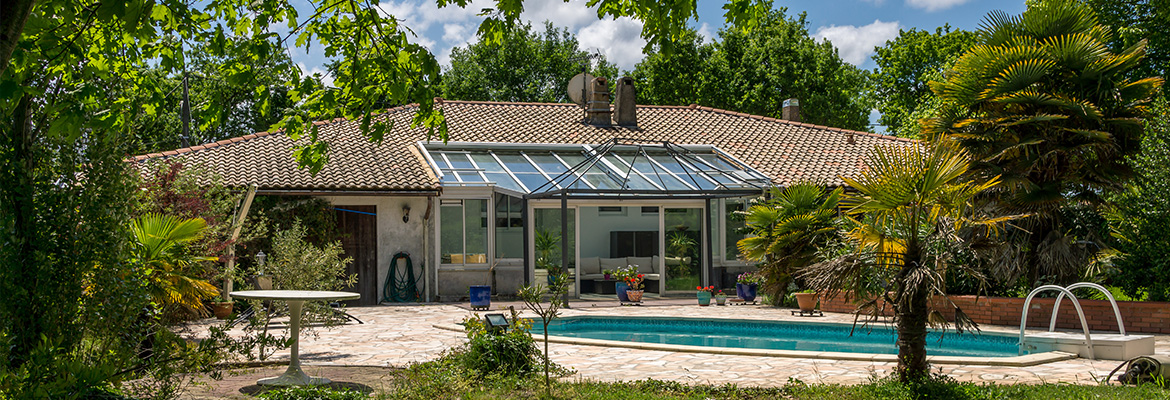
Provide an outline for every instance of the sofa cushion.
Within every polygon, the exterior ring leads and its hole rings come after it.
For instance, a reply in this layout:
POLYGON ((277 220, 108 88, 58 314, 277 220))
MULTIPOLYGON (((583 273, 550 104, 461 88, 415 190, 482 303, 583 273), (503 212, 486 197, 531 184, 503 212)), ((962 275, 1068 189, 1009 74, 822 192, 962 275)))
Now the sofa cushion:
POLYGON ((654 266, 652 257, 628 257, 627 259, 630 265, 637 265, 637 271, 644 274, 656 272, 654 266))
POLYGON ((619 268, 624 268, 628 265, 627 258, 600 258, 600 264, 601 268, 615 270, 619 268))
POLYGON ((583 274, 585 275, 581 275, 580 279, 583 281, 588 280, 595 280, 599 281, 604 280, 604 274, 583 274))
POLYGON ((655 273, 652 273, 648 274, 644 274, 644 280, 647 281, 651 281, 651 280, 655 281, 660 280, 660 274, 655 273))
POLYGON ((593 274, 601 274, 601 266, 599 257, 582 257, 580 261, 580 265, 581 273, 586 275, 593 274))

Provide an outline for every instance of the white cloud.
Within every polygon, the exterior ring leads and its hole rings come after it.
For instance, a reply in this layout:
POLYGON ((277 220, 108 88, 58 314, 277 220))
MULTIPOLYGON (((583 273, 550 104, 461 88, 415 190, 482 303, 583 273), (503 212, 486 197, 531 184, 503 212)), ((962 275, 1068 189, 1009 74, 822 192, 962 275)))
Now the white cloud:
POLYGON ((328 71, 321 67, 315 67, 309 68, 303 63, 297 63, 297 65, 302 72, 302 74, 309 75, 319 75, 323 84, 328 87, 333 87, 334 79, 328 71))
POLYGON ((626 17, 616 19, 598 20, 580 30, 577 35, 581 50, 590 51, 599 50, 608 60, 622 69, 633 69, 634 65, 644 57, 642 50, 647 42, 640 36, 643 26, 642 22, 626 17))
POLYGON ((552 22, 554 26, 566 28, 572 31, 592 23, 598 20, 596 9, 592 9, 586 6, 586 0, 573 0, 566 2, 559 0, 531 0, 524 3, 525 9, 522 18, 536 26, 540 25, 546 20, 552 22))
POLYGON ((715 34, 708 23, 702 23, 697 32, 702 38, 702 42, 706 44, 713 43, 715 34))
MULTIPOLYGON (((587 51, 599 51, 610 61, 625 69, 630 69, 643 58, 642 48, 646 42, 640 38, 642 23, 628 18, 613 20, 598 20, 596 8, 586 6, 587 0, 530 0, 525 3, 525 10, 521 17, 524 22, 531 23, 535 29, 541 30, 543 22, 547 20, 557 27, 566 29, 577 34, 581 49, 587 51)), ((439 9, 433 0, 392 0, 380 3, 378 7, 388 15, 393 15, 418 36, 412 40, 432 51, 441 65, 449 65, 452 48, 478 42, 476 32, 483 17, 477 16, 481 9, 494 6, 494 2, 490 0, 474 0, 465 8, 450 6, 439 9)), ((711 40, 711 28, 705 24, 701 28, 707 41, 711 40)))
POLYGON ((884 22, 876 20, 871 24, 859 27, 850 25, 842 26, 831 25, 827 27, 820 27, 813 36, 819 39, 830 41, 838 50, 840 55, 844 61, 859 66, 866 62, 876 47, 897 36, 900 28, 899 22, 884 22))
POLYGON ((911 7, 922 9, 928 12, 932 12, 944 10, 969 2, 971 0, 906 0, 906 4, 911 7))

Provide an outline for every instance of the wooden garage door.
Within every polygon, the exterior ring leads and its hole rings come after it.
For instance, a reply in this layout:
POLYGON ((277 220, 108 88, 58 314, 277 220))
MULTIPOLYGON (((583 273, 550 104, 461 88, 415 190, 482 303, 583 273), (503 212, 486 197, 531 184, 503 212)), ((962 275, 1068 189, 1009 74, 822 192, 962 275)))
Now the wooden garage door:
POLYGON ((346 303, 349 305, 377 305, 380 299, 377 289, 379 285, 377 281, 377 242, 376 219, 376 206, 336 206, 335 212, 345 256, 353 259, 347 268, 347 274, 357 274, 358 278, 356 285, 344 291, 361 293, 361 300, 346 303))

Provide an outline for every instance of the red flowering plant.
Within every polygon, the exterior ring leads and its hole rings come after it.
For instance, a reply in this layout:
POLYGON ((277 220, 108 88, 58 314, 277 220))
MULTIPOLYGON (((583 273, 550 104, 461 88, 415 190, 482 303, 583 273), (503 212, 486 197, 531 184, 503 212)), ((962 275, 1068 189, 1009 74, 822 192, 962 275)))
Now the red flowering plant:
POLYGON ((697 286, 696 288, 698 292, 704 292, 713 293, 714 289, 714 286, 709 286, 705 287, 701 286, 697 286))
POLYGON ((643 290, 644 274, 636 274, 636 275, 624 277, 624 280, 628 286, 628 290, 636 291, 643 290))

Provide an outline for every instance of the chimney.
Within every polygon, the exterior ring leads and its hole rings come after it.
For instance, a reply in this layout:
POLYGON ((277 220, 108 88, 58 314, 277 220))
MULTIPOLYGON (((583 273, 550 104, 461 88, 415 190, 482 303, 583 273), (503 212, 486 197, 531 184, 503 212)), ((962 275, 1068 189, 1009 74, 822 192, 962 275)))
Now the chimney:
POLYGON ((618 126, 637 126, 636 105, 636 99, 634 83, 634 79, 627 76, 619 79, 616 85, 614 121, 618 126))
POLYGON ((610 126, 612 111, 610 105, 610 94, 608 89, 607 80, 603 77, 597 77, 592 80, 587 87, 586 102, 585 123, 598 126, 610 126))
POLYGON ((784 100, 782 110, 782 119, 795 122, 801 122, 799 99, 791 98, 784 100))

